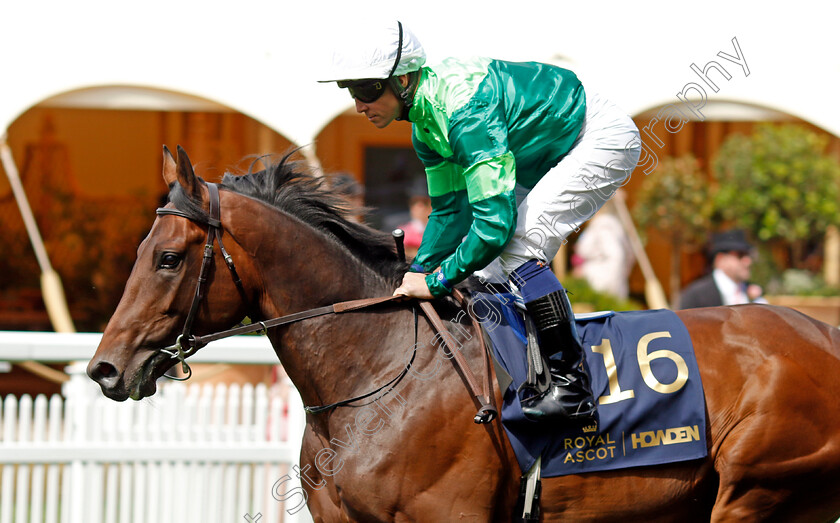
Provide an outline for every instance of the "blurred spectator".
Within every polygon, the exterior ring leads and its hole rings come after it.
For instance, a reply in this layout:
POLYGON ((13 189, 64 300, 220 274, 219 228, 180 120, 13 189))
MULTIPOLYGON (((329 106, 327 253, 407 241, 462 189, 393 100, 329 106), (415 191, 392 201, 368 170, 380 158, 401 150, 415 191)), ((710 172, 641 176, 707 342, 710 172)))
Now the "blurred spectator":
POLYGON ((762 296, 762 288, 755 284, 749 284, 753 259, 753 247, 748 243, 744 230, 730 230, 713 235, 709 253, 713 269, 711 273, 693 282, 682 292, 679 307, 681 309, 750 303, 768 303, 762 296))
POLYGON ((613 201, 609 201, 588 223, 575 245, 572 258, 573 276, 585 279, 593 290, 612 295, 621 299, 627 299, 629 295, 629 275, 635 263, 635 257, 631 245, 620 220, 616 214, 613 201))
POLYGON ((431 209, 431 200, 427 191, 425 179, 419 178, 408 188, 408 204, 410 217, 410 221, 399 226, 405 233, 404 241, 406 254, 407 258, 411 259, 417 254, 428 219, 431 209))
POLYGON ((329 177, 329 187, 349 203, 351 212, 348 218, 359 223, 364 223, 365 199, 365 190, 363 185, 357 181, 355 177, 348 173, 336 173, 329 177))

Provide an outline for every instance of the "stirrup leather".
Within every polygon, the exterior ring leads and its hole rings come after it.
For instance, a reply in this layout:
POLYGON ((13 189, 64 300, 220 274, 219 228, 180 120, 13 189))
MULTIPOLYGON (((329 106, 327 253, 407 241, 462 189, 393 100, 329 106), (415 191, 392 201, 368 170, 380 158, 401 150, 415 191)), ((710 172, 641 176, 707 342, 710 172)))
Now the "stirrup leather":
POLYGON ((572 420, 591 419, 595 412, 595 404, 591 390, 590 380, 583 363, 584 353, 578 337, 570 304, 564 292, 554 292, 525 304, 534 321, 540 338, 540 352, 548 367, 551 382, 547 388, 537 387, 527 382, 521 388, 520 401, 524 415, 533 420, 572 420))

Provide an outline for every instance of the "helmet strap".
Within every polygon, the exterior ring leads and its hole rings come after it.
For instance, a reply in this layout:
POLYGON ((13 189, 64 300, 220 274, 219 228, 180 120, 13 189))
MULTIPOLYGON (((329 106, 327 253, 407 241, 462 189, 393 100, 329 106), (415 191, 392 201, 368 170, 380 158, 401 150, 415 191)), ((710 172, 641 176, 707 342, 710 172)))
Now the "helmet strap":
MULTIPOLYGON (((411 101, 407 100, 410 91, 408 88, 411 84, 411 80, 407 88, 403 87, 398 78, 394 76, 394 74, 399 64, 401 57, 403 41, 403 28, 401 22, 398 20, 398 31, 399 29, 397 54, 392 68, 388 76, 388 80, 394 92, 404 103, 404 107, 400 115, 397 120, 407 119, 407 112, 413 102, 413 95, 411 101)), ((410 73, 408 78, 411 78, 410 73)))
POLYGON ((413 106, 414 98, 421 74, 419 70, 408 73, 408 83, 404 88, 397 77, 390 77, 389 82, 396 95, 403 101, 403 109, 397 120, 409 120, 408 115, 409 110, 413 106))

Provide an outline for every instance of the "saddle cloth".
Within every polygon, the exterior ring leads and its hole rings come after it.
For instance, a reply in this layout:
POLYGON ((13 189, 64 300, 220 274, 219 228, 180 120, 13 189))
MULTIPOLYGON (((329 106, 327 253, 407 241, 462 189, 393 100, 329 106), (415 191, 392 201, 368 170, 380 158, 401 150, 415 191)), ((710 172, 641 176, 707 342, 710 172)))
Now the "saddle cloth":
POLYGON ((542 476, 547 477, 652 465, 703 458, 707 455, 704 394, 691 340, 683 323, 672 311, 666 310, 599 313, 575 316, 597 405, 597 424, 580 427, 553 427, 528 420, 522 413, 516 389, 527 377, 525 320, 509 294, 475 293, 473 308, 491 342, 497 361, 513 379, 505 390, 501 418, 523 473, 531 468, 537 457, 542 455, 542 476))

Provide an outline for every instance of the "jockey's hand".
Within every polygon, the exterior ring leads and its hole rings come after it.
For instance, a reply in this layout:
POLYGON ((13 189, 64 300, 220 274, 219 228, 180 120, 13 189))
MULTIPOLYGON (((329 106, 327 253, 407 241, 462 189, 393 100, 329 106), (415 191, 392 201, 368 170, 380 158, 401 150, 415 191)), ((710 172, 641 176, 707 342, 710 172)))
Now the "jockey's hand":
POLYGON ((403 296, 424 299, 433 299, 433 295, 431 293, 425 280, 426 274, 412 272, 408 272, 404 275, 402 283, 393 293, 394 296, 402 295, 403 296))

